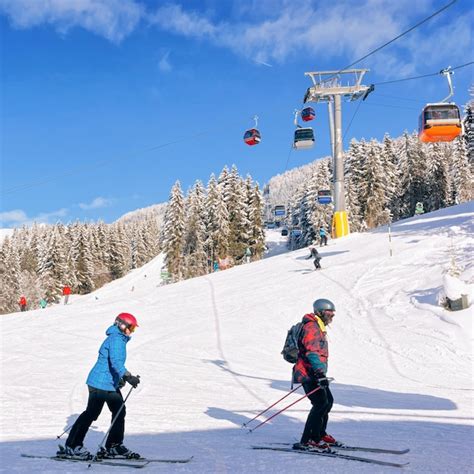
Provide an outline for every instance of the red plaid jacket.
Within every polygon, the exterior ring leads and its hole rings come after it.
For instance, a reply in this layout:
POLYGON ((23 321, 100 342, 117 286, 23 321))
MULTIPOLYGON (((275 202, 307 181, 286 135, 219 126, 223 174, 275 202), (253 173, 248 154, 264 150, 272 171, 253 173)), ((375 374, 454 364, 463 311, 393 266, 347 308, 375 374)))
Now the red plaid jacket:
POLYGON ((297 383, 304 383, 309 382, 314 379, 317 375, 324 377, 327 371, 328 351, 328 345, 326 335, 326 329, 323 321, 312 313, 304 315, 302 320, 304 324, 300 338, 300 347, 298 355, 298 359, 293 369, 293 381, 297 383))

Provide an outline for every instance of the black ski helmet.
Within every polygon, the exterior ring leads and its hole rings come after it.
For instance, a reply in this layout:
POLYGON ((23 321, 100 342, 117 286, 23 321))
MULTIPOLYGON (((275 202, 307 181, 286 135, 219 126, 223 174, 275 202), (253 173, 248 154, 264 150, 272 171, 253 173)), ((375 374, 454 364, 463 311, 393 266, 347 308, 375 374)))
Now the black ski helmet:
POLYGON ((330 300, 326 299, 322 298, 324 299, 318 299, 314 301, 313 306, 313 313, 316 314, 320 314, 325 310, 336 311, 335 305, 330 300))

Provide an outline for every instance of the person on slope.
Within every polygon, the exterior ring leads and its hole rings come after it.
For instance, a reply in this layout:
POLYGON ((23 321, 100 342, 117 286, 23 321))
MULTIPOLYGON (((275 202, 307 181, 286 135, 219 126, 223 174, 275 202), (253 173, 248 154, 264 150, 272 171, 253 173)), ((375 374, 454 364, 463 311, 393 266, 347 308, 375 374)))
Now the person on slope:
POLYGON ((22 312, 26 311, 27 307, 27 302, 26 297, 22 295, 20 298, 18 303, 20 307, 21 312, 22 312))
POLYGON ((293 445, 293 449, 302 450, 313 448, 328 450, 330 445, 337 445, 336 440, 326 432, 328 416, 333 404, 333 397, 329 388, 329 382, 326 376, 328 364, 328 345, 326 335, 326 326, 331 323, 335 314, 335 306, 329 299, 316 299, 313 304, 313 313, 306 314, 302 320, 304 324, 299 341, 298 359, 293 369, 293 382, 302 384, 306 394, 318 389, 308 397, 311 402, 312 407, 307 419, 300 442, 293 445))
POLYGON ((93 421, 97 420, 106 402, 112 416, 112 421, 117 416, 116 421, 111 428, 105 443, 105 453, 98 453, 109 457, 139 458, 140 455, 131 451, 123 445, 126 411, 123 398, 120 389, 127 382, 135 388, 140 382, 139 376, 134 376, 125 368, 126 354, 126 345, 129 341, 138 324, 136 318, 128 313, 120 313, 116 318, 114 324, 107 329, 106 333, 107 337, 99 349, 98 360, 90 372, 86 382, 89 392, 87 408, 78 418, 72 427, 64 447, 60 447, 57 455, 63 457, 69 457, 81 459, 92 459, 91 453, 84 448, 83 442, 89 428, 93 421))
POLYGON ((328 238, 327 233, 324 227, 324 226, 321 225, 319 229, 320 243, 321 246, 327 246, 328 238))
POLYGON ((68 303, 69 297, 71 293, 71 289, 68 285, 64 285, 62 293, 64 297, 64 305, 66 305, 68 303))
POLYGON ((316 270, 321 268, 320 262, 322 257, 320 255, 318 251, 315 246, 310 246, 310 254, 306 259, 314 258, 313 259, 315 260, 313 262, 316 270))

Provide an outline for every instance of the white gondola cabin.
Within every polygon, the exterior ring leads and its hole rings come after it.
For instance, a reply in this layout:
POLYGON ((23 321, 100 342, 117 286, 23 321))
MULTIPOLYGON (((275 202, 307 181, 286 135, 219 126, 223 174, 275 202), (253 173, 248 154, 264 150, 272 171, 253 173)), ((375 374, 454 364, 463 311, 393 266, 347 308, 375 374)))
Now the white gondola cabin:
POLYGON ((286 215, 286 211, 285 206, 281 205, 277 205, 279 206, 275 206, 274 211, 274 216, 278 218, 284 218, 286 215))
POLYGON ((293 147, 298 150, 299 149, 308 149, 313 147, 315 142, 314 133, 312 127, 300 127, 295 130, 294 137, 293 147))

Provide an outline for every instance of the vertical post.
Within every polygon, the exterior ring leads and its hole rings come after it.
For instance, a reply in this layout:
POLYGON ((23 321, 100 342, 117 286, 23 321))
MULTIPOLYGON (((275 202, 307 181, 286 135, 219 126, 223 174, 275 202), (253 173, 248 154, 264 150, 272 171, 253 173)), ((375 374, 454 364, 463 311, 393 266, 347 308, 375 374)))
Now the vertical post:
POLYGON ((389 222, 388 227, 388 231, 389 243, 389 247, 390 257, 394 256, 393 255, 392 251, 391 236, 391 225, 389 222))
POLYGON ((349 229, 347 215, 345 208, 344 176, 342 131, 342 115, 341 94, 334 94, 334 122, 335 124, 334 135, 334 202, 335 200, 334 209, 333 226, 335 237, 341 237, 349 234, 349 229))
POLYGON ((334 95, 335 116, 334 119, 335 124, 334 131, 334 136, 335 140, 334 147, 334 187, 335 207, 335 211, 345 211, 344 200, 344 181, 343 170, 342 147, 342 114, 341 95, 334 95))
POLYGON ((333 103, 332 100, 328 100, 328 113, 330 132, 330 136, 331 150, 333 161, 333 165, 335 165, 334 161, 335 157, 335 153, 334 146, 335 148, 334 127, 333 107, 333 103))

